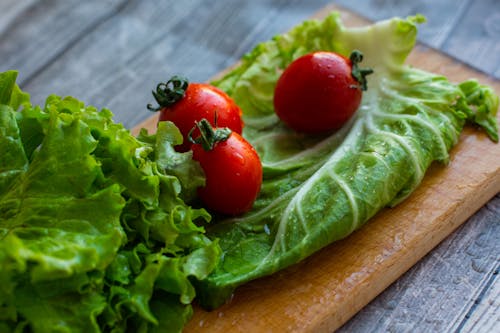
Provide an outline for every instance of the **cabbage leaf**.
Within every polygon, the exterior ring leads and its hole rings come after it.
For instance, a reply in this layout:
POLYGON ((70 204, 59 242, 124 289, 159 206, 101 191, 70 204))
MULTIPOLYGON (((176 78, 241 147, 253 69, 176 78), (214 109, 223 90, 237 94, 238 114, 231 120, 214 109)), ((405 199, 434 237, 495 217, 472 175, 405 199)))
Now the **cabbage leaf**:
POLYGON ((424 17, 396 18, 359 28, 347 28, 343 26, 338 13, 332 13, 321 21, 313 20, 307 21, 288 32, 258 46, 243 58, 240 64, 214 84, 228 93, 243 109, 245 126, 244 135, 256 148, 263 162, 264 178, 262 190, 252 210, 244 216, 222 220, 207 231, 210 238, 219 239, 223 254, 222 259, 214 272, 198 286, 198 293, 204 307, 213 308, 223 303, 238 285, 259 277, 271 274, 303 259, 326 245, 345 237, 364 224, 383 207, 396 205, 410 195, 423 179, 426 170, 433 161, 448 162, 450 149, 455 145, 466 122, 474 123, 484 128, 493 140, 498 141, 496 118, 498 98, 492 89, 472 80, 457 85, 450 82, 444 77, 413 68, 404 62, 416 43, 417 24, 424 22, 424 17), (372 68, 375 74, 368 76, 368 88, 354 117, 340 131, 324 136, 307 136, 293 132, 280 122, 273 110, 273 93, 276 82, 285 67, 297 57, 316 50, 337 52, 346 56, 356 48, 364 54, 363 66, 372 68))

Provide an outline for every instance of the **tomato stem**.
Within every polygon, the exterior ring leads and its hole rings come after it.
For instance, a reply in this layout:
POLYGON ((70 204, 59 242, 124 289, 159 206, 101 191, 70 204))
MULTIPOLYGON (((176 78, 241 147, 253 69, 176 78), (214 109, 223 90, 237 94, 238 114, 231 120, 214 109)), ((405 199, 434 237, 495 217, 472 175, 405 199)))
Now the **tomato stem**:
POLYGON ((351 74, 360 85, 359 88, 364 91, 368 90, 367 89, 367 83, 366 76, 373 73, 373 69, 369 68, 361 68, 357 65, 363 60, 363 55, 361 51, 357 50, 353 50, 350 55, 350 59, 352 63, 352 67, 351 74))
POLYGON ((194 144, 201 144, 204 150, 207 151, 213 150, 213 149, 218 142, 222 142, 228 139, 232 132, 228 127, 220 128, 214 128, 207 119, 203 118, 199 122, 195 122, 195 126, 189 131, 188 136, 188 140, 194 144), (193 133, 196 128, 200 131, 200 136, 196 138, 193 138, 193 133))
POLYGON ((153 96, 159 105, 158 107, 153 107, 151 103, 146 106, 151 111, 155 112, 167 107, 171 106, 178 101, 183 98, 188 87, 189 83, 187 79, 183 77, 179 76, 174 76, 165 83, 159 83, 156 88, 156 91, 152 91, 153 96))

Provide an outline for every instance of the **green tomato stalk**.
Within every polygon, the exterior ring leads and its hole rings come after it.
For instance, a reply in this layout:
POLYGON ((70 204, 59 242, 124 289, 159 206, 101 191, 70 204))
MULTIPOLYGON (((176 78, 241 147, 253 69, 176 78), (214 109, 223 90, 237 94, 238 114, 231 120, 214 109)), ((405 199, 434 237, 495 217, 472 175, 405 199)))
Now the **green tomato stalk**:
POLYGON ((215 146, 218 142, 222 142, 228 139, 232 132, 228 127, 220 128, 214 128, 207 119, 203 118, 198 122, 196 122, 194 127, 190 131, 188 134, 188 140, 194 144, 201 144, 204 150, 207 151, 213 150, 215 146), (196 128, 200 131, 200 136, 193 138, 193 133, 196 128))
POLYGON ((159 105, 158 107, 154 107, 150 104, 147 105, 147 108, 151 111, 155 112, 167 107, 171 106, 183 98, 190 82, 186 78, 179 76, 174 76, 165 83, 159 83, 156 88, 156 91, 152 91, 153 96, 159 105))

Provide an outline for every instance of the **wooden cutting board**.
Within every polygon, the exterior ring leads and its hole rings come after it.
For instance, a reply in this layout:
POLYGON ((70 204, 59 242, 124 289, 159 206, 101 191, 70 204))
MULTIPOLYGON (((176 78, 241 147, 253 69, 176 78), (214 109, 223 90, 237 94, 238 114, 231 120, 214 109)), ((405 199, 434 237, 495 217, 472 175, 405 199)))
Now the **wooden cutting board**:
MULTIPOLYGON (((330 245, 302 262, 271 276, 251 282, 239 288, 229 303, 209 313, 197 307, 193 317, 184 332, 333 332, 386 288, 500 191, 500 144, 495 144, 482 133, 472 128, 466 128, 462 134, 460 142, 452 151, 449 165, 434 164, 428 171, 420 187, 405 201, 395 208, 383 210, 363 227, 347 238, 330 245)), ((491 85, 500 96, 500 83, 434 50, 418 45, 410 56, 408 62, 416 67, 447 76, 453 83, 476 77, 480 82, 491 85)), ((331 6, 323 9, 315 17, 324 17, 331 9, 341 11, 346 26, 358 26, 368 23, 352 13, 331 6)), ((134 128, 135 133, 142 127, 154 132, 157 118, 153 117, 134 128)))

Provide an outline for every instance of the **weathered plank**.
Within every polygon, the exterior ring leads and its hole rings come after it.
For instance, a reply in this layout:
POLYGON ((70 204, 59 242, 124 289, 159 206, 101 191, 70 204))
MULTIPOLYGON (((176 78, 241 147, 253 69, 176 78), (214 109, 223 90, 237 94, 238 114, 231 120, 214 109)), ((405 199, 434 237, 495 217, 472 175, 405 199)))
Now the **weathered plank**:
POLYGON ((496 0, 477 0, 472 1, 460 19, 455 25, 453 31, 447 39, 443 43, 441 49, 448 53, 455 55, 457 59, 459 59, 467 63, 477 64, 478 68, 500 79, 500 1, 496 0))
POLYGON ((33 4, 37 2, 37 0, 26 0, 22 1, 8 0, 0 2, 0 11, 2 19, 0 22, 0 32, 6 31, 8 27, 18 20, 19 17, 23 17, 25 10, 33 4))
POLYGON ((491 287, 483 289, 484 292, 480 294, 480 296, 474 303, 467 315, 457 328, 456 331, 467 332, 500 332, 500 279, 498 278, 498 274, 500 267, 497 266, 497 268, 493 273, 490 280, 487 283, 491 282, 491 287))
MULTIPOLYGON (((56 62, 59 57, 117 11, 123 6, 124 0, 97 1, 26 1, 4 0, 0 6, 1 20, 0 29, 0 70, 15 69, 19 70, 19 79, 21 84, 25 85, 48 66, 56 62)), ((55 75, 51 80, 57 80, 55 75)))
POLYGON ((375 299, 340 329, 338 333, 357 332, 452 332, 459 331, 492 332, 499 331, 499 294, 500 282, 498 277, 500 246, 500 196, 496 196, 485 208, 470 218, 468 222, 461 227, 384 292, 375 299))

